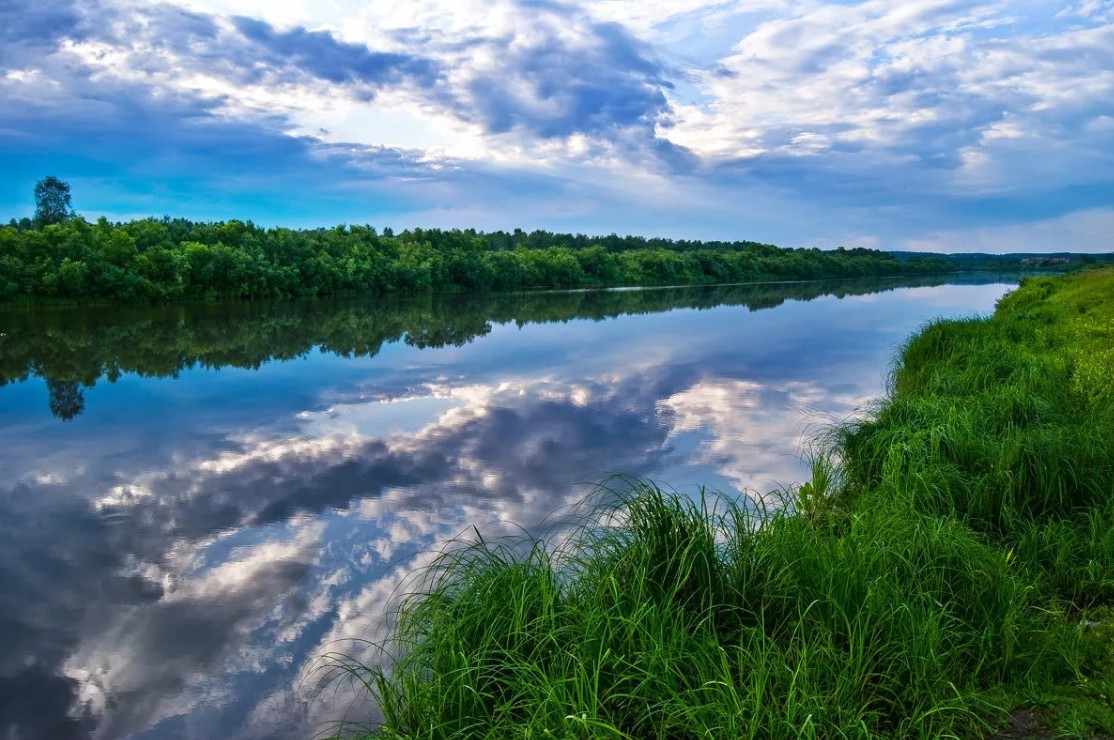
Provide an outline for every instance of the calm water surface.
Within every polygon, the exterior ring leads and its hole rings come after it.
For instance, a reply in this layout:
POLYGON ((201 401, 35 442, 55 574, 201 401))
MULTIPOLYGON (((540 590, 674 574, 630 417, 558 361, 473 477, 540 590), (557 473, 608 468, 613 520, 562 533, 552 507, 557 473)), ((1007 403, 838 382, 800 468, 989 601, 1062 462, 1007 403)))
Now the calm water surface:
POLYGON ((576 501, 607 471, 626 471, 690 492, 699 484, 740 496, 802 479, 801 439, 861 408, 881 391, 896 345, 928 318, 990 312, 1011 284, 820 283, 462 298, 82 310, 11 310, 0 313, 0 731, 3 737, 309 737, 340 717, 371 718, 370 702, 345 690, 314 697, 316 658, 335 649, 375 658, 359 640, 378 640, 395 591, 439 542, 475 524, 488 535, 541 527, 551 513, 576 501))

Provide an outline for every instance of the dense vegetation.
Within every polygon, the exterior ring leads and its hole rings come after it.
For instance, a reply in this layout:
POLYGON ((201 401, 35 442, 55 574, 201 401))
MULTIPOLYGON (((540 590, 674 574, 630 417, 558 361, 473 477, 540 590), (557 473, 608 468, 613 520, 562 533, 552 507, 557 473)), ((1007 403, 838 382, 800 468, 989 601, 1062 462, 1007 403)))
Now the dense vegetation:
POLYGON ((903 737, 976 736, 1004 729, 1031 731, 1028 708, 1063 734, 1114 733, 1114 621, 1114 310, 1114 271, 1028 280, 987 319, 943 321, 926 326, 901 352, 889 395, 867 420, 838 427, 821 447, 810 482, 782 492, 783 508, 711 497, 698 501, 644 484, 601 497, 581 528, 557 546, 533 541, 478 542, 449 550, 402 606, 390 651, 398 660, 387 672, 348 665, 371 688, 387 719, 379 737, 903 737))
MULTIPOLYGON (((1114 253, 1085 253, 1063 252, 1045 253, 1018 252, 1001 254, 979 253, 965 253, 935 254, 931 256, 942 260, 960 271, 1003 271, 1048 272, 1061 273, 1090 267, 1114 264, 1114 253)), ((926 255, 921 252, 891 251, 891 255, 900 260, 923 259, 926 255)))
POLYGON ((198 223, 180 219, 148 219, 119 223, 52 217, 0 227, 0 301, 24 298, 129 301, 167 301, 190 298, 307 296, 355 292, 380 294, 454 290, 481 291, 595 286, 681 284, 851 277, 945 272, 952 268, 933 259, 898 261, 886 253, 862 249, 829 251, 784 249, 754 242, 699 242, 612 236, 597 237, 541 232, 488 233, 415 229, 396 235, 367 226, 341 226, 331 229, 303 230, 258 227, 249 222, 198 223))
POLYGON ((432 294, 366 301, 359 299, 315 299, 271 303, 259 301, 140 306, 49 307, 17 305, 0 310, 0 386, 37 376, 46 380, 50 407, 59 418, 72 419, 84 409, 84 390, 105 377, 111 382, 127 372, 149 377, 171 377, 191 368, 257 368, 265 362, 295 358, 316 349, 345 356, 375 356, 386 343, 401 341, 420 348, 462 345, 490 332, 494 324, 558 322, 579 319, 602 320, 622 315, 656 313, 681 308, 701 309, 724 305, 746 307, 753 311, 776 307, 787 300, 809 300, 825 295, 861 295, 900 287, 941 284, 943 276, 913 278, 691 287, 620 291, 560 291, 478 294, 474 293, 432 294))

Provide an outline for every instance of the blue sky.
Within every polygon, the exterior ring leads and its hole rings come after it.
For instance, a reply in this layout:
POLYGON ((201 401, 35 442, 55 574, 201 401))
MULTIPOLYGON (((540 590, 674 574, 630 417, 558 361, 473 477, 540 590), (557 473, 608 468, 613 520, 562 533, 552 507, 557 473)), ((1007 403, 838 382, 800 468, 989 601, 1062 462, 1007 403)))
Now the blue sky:
POLYGON ((49 173, 71 182, 78 212, 115 219, 166 214, 202 219, 249 218, 264 224, 509 228, 761 240, 789 246, 849 246, 948 251, 1114 251, 1114 0, 1066 2, 710 0, 184 0, 162 3, 115 0, 0 0, 0 217, 30 215, 33 182, 49 173))

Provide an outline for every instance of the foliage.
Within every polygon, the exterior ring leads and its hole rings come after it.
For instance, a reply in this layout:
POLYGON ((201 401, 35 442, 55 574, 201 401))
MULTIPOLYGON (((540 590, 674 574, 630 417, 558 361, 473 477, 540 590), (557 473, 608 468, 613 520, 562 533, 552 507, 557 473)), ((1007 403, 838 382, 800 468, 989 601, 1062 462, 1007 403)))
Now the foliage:
POLYGON ((74 216, 71 201, 70 186, 54 176, 48 176, 36 183, 34 194, 36 206, 34 217, 34 223, 40 227, 65 221, 74 216))
MULTIPOLYGON (((381 235, 368 225, 312 230, 266 229, 241 221, 201 223, 178 219, 147 219, 113 224, 103 218, 92 224, 80 217, 59 219, 56 207, 32 229, 18 224, 0 228, 0 301, 24 298, 163 302, 191 298, 278 298, 349 293, 409 293, 454 290, 484 291, 624 285, 650 285, 856 277, 942 273, 950 268, 933 259, 899 261, 882 252, 863 249, 841 250, 787 249, 751 242, 702 242, 610 236, 602 237, 548 233, 415 230, 381 235)), ((65 209, 68 213, 68 185, 65 190, 65 209)))
MULTIPOLYGON (((988 254, 984 253, 964 252, 966 253, 934 254, 934 257, 941 259, 960 271, 1023 271, 1031 273, 1061 273, 1114 263, 1114 253, 1085 253, 1061 252, 1047 253, 1021 252, 988 254)), ((899 260, 924 258, 925 253, 919 252, 890 251, 892 255, 899 260)))
POLYGON ((807 485, 788 491, 787 506, 769 512, 754 500, 693 499, 643 483, 601 494, 582 526, 556 546, 533 540, 472 543, 448 549, 403 604, 389 651, 397 660, 385 669, 350 667, 373 693, 386 718, 378 737, 963 737, 988 734, 1005 725, 1015 707, 1037 708, 1063 732, 1079 736, 1114 731, 1114 653, 1110 621, 1114 590, 1114 371, 1114 271, 1027 281, 989 319, 937 322, 925 327, 902 351, 889 396, 870 419, 834 429, 807 485))

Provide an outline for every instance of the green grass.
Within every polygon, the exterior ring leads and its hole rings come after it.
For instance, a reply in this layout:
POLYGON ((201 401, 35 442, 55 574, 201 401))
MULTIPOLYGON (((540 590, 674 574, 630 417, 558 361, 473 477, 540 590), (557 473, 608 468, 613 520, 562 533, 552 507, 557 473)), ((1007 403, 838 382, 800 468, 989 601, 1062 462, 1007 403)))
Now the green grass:
POLYGON ((387 670, 354 668, 386 716, 377 737, 967 737, 994 734, 1016 708, 1033 708, 1059 734, 1079 737, 1114 732, 1114 391, 1114 271, 1028 281, 1004 299, 990 319, 936 322, 921 330, 901 351, 888 395, 868 420, 831 430, 807 483, 788 490, 786 508, 761 513, 746 503, 707 495, 697 501, 644 483, 600 492, 582 526, 558 544, 527 540, 476 543, 448 550, 401 607, 389 650, 399 658, 387 670))

